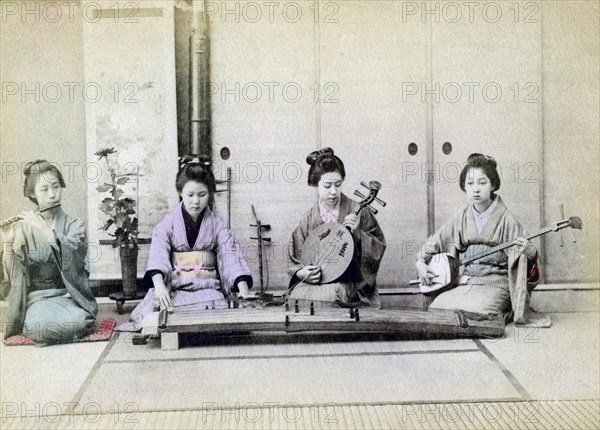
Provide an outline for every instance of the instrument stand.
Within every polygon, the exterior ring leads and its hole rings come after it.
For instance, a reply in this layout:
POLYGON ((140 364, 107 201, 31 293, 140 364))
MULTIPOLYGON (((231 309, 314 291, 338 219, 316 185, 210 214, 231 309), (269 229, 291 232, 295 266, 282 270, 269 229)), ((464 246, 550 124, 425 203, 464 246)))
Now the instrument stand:
POLYGON ((123 291, 118 291, 120 292, 111 293, 109 296, 110 299, 116 301, 117 310, 119 314, 123 314, 123 304, 127 301, 136 300, 140 300, 145 297, 146 293, 141 291, 136 291, 135 296, 124 296, 123 291))
POLYGON ((251 237, 252 240, 257 240, 258 246, 259 272, 260 286, 260 290, 257 294, 258 299, 262 301, 269 301, 273 300, 274 295, 266 292, 266 288, 264 284, 263 252, 264 242, 271 242, 271 238, 267 238, 263 237, 263 230, 269 231, 271 227, 269 224, 263 224, 257 217, 255 209, 253 205, 251 205, 252 213, 254 218, 255 224, 249 225, 252 227, 256 227, 257 237, 251 237))

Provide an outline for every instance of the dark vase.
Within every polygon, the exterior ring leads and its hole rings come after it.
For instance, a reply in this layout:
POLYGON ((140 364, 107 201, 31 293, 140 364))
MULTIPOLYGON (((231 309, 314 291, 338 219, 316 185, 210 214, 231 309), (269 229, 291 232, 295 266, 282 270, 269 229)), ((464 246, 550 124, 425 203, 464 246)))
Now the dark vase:
POLYGON ((131 298, 136 297, 137 291, 137 268, 138 248, 132 244, 122 244, 119 250, 120 254, 123 295, 124 298, 131 298))

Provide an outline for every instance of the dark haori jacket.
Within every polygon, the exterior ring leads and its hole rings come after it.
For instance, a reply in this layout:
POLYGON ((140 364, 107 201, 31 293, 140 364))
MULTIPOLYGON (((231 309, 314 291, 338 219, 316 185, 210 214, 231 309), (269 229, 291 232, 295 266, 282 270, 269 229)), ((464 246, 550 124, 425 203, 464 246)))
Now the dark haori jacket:
MULTIPOLYGON (((375 217, 367 208, 360 212, 358 227, 352 235, 355 243, 353 258, 349 266, 342 276, 335 281, 344 284, 356 297, 350 297, 351 301, 366 301, 375 304, 379 303, 378 292, 376 284, 376 278, 386 247, 384 235, 375 217)), ((318 201, 302 218, 292 235, 291 243, 288 249, 288 274, 290 278, 290 287, 300 282, 295 273, 304 266, 301 261, 303 244, 313 230, 324 223, 321 217, 318 201)), ((342 194, 338 222, 343 222, 344 218, 358 208, 358 203, 342 194)))

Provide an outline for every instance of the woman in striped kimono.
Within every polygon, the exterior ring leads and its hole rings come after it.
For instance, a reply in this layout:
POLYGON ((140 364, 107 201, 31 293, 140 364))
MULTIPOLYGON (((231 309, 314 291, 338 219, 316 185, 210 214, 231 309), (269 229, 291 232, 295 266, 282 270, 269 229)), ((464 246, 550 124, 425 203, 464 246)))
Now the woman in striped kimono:
POLYGON ((515 246, 480 259, 466 265, 456 287, 439 293, 430 304, 430 308, 457 309, 485 314, 502 315, 507 321, 514 318, 517 324, 533 323, 539 326, 547 326, 551 323, 547 317, 533 312, 529 307, 529 294, 539 281, 538 256, 537 248, 525 238, 526 234, 523 228, 496 192, 501 187, 496 161, 491 157, 480 154, 471 154, 460 176, 460 186, 470 199, 470 203, 462 210, 456 214, 432 236, 427 241, 423 250, 423 256, 415 263, 422 284, 431 285, 430 273, 427 266, 435 254, 447 253, 456 258, 469 259, 503 243, 514 241, 515 246))
POLYGON ((98 310, 95 298, 89 287, 85 266, 86 244, 84 223, 66 214, 59 206, 65 183, 60 171, 46 160, 36 160, 25 168, 24 195, 40 208, 58 206, 42 212, 25 212, 22 216, 23 220, 14 225, 13 254, 5 269, 10 286, 7 298, 8 304, 8 324, 5 328, 5 337, 23 333, 39 346, 50 344, 70 342, 94 332, 98 310))
POLYGON ((212 211, 216 186, 214 176, 210 169, 210 159, 205 156, 184 158, 176 179, 176 188, 182 201, 167 214, 154 229, 150 249, 145 281, 152 285, 144 299, 132 312, 129 322, 118 327, 119 331, 136 331, 141 329, 144 316, 160 309, 167 309, 173 312, 195 312, 210 308, 227 308, 227 298, 233 293, 238 293, 242 297, 247 297, 252 284, 252 277, 238 241, 234 237, 223 219, 212 211))
POLYGON ((357 215, 353 212, 359 204, 344 195, 341 190, 345 175, 345 169, 342 160, 337 157, 329 147, 309 154, 306 161, 310 166, 308 177, 308 185, 317 188, 318 202, 302 218, 293 233, 291 242, 288 248, 288 272, 290 279, 289 299, 344 303, 359 303, 366 305, 381 306, 376 283, 376 277, 386 246, 384 236, 375 217, 369 210, 363 210, 357 215), (327 222, 338 222, 350 229, 355 245, 352 261, 341 277, 334 282, 321 284, 321 268, 313 265, 303 265, 301 261, 302 247, 312 230, 327 222))

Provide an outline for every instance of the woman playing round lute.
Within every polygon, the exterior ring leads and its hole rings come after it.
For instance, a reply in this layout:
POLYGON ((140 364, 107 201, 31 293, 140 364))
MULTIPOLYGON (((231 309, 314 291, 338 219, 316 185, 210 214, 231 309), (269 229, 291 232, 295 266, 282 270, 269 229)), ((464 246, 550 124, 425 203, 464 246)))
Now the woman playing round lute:
POLYGON ((302 218, 293 233, 288 252, 288 273, 291 279, 290 284, 289 299, 306 300, 321 302, 354 303, 379 306, 380 302, 376 282, 377 272, 386 247, 384 236, 375 217, 368 209, 355 214, 358 204, 342 194, 342 186, 346 175, 344 164, 329 147, 309 154, 306 161, 310 166, 308 177, 308 185, 317 189, 317 202, 302 218), (341 277, 330 283, 321 283, 321 267, 317 264, 304 265, 301 260, 303 245, 313 230, 325 223, 341 223, 350 230, 354 243, 354 252, 351 263, 341 277))

